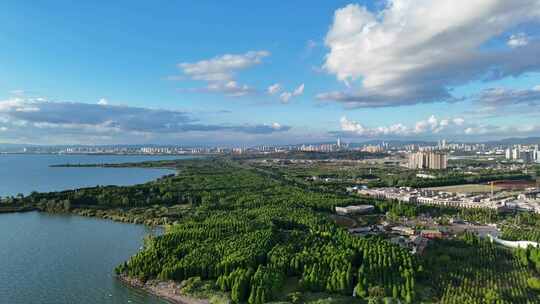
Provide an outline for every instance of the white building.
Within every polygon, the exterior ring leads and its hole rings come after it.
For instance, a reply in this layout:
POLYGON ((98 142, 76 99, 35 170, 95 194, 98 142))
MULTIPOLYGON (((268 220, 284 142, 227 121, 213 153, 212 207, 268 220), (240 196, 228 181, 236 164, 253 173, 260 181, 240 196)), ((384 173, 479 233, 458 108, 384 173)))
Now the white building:
POLYGON ((337 214, 342 215, 363 214, 368 213, 374 210, 374 206, 370 205, 355 205, 353 206, 339 207, 335 207, 335 210, 337 214))

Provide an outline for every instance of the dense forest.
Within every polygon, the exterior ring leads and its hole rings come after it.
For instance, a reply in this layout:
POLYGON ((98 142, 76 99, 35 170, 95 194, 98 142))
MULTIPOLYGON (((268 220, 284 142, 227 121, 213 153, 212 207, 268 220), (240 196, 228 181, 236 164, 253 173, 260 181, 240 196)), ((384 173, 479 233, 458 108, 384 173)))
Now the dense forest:
POLYGON ((363 298, 392 297, 411 304, 415 297, 416 262, 408 252, 379 238, 356 238, 334 224, 325 214, 337 205, 352 203, 348 199, 330 194, 311 192, 281 183, 254 171, 228 163, 219 163, 211 170, 196 166, 183 168, 177 176, 170 178, 170 182, 176 185, 178 190, 200 198, 197 207, 178 224, 170 227, 166 234, 147 242, 144 250, 119 267, 116 271, 145 280, 153 278, 181 280, 193 277, 214 281, 218 289, 229 292, 234 302, 261 303, 282 299, 281 291, 285 284, 294 285, 293 290, 304 292, 323 292, 363 298))

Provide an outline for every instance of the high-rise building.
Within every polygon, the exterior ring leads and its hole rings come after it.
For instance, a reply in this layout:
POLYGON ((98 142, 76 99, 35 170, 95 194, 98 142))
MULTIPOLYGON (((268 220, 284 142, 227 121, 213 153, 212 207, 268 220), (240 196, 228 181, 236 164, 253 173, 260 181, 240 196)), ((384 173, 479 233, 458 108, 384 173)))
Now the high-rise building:
POLYGON ((439 170, 447 168, 447 156, 445 153, 429 152, 418 152, 409 154, 409 160, 408 167, 411 169, 428 169, 439 170))
POLYGON ((514 148, 512 151, 512 158, 513 160, 517 160, 520 159, 520 148, 514 148))
POLYGON ((534 152, 532 151, 521 151, 519 157, 520 160, 525 163, 530 163, 534 161, 534 152))
POLYGON ((337 147, 338 149, 341 148, 341 140, 339 136, 337 139, 337 147))
POLYGON ((508 147, 505 151, 505 159, 507 160, 511 160, 512 158, 512 150, 509 148, 508 147))
POLYGON ((441 139, 443 140, 439 140, 438 145, 438 149, 441 150, 445 150, 447 147, 447 143, 446 139, 441 139))

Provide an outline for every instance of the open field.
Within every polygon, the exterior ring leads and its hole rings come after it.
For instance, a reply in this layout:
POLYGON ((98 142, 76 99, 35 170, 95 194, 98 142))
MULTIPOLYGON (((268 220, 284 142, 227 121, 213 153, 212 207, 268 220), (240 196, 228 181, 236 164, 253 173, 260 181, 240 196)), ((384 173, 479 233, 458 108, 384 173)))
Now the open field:
MULTIPOLYGON (((491 186, 487 184, 466 184, 462 185, 447 186, 439 187, 426 188, 430 190, 441 191, 457 193, 489 193, 491 190, 491 186)), ((494 185, 494 190, 497 191, 502 189, 503 188, 496 186, 498 185, 494 185)))
POLYGON ((503 180, 501 181, 495 181, 494 183, 495 187, 497 187, 504 190, 522 190, 528 188, 537 186, 536 185, 536 181, 524 180, 519 180, 511 181, 513 180, 505 181, 507 180, 503 180))

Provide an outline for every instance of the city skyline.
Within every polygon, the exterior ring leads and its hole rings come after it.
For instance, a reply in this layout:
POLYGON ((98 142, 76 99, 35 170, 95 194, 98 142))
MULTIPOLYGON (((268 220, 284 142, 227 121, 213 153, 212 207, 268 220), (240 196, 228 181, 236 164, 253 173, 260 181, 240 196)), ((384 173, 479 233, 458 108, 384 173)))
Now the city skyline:
POLYGON ((421 1, 390 0, 386 1, 331 1, 256 4, 240 1, 233 7, 222 3, 114 2, 73 3, 62 1, 37 4, 24 1, 5 1, 0 6, 1 43, 0 80, 0 143, 41 144, 122 144, 247 145, 333 142, 339 137, 345 142, 360 142, 372 140, 440 140, 471 142, 516 137, 538 136, 540 125, 537 121, 540 107, 540 27, 540 2, 532 0, 508 1, 421 1))

